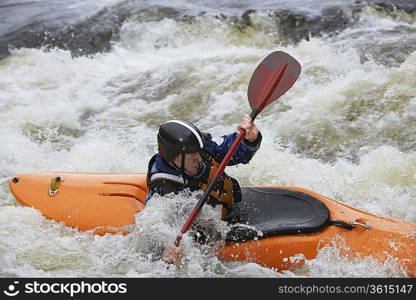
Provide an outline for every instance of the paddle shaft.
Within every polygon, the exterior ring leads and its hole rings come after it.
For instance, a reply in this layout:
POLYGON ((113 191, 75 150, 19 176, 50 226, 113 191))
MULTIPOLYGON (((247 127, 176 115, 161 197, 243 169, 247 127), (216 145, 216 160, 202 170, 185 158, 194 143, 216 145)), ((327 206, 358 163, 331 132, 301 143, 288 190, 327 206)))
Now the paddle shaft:
MULTIPOLYGON (((202 197, 198 202, 192 211, 190 215, 184 224, 180 232, 175 241, 175 246, 178 247, 182 238, 182 235, 188 231, 191 225, 205 203, 207 201, 216 181, 220 178, 225 168, 239 145, 246 134, 246 130, 241 130, 239 134, 234 142, 223 159, 217 170, 204 193, 202 197)), ((270 98, 276 88, 279 84, 288 65, 289 64, 285 64, 279 71, 278 76, 270 76, 267 83, 264 87, 262 92, 258 96, 256 100, 256 104, 260 103, 260 105, 255 105, 250 115, 252 121, 253 123, 257 116, 263 109, 267 105, 270 98), (260 101, 263 95, 265 95, 261 102, 260 101), (267 86, 269 88, 266 90, 267 86)))

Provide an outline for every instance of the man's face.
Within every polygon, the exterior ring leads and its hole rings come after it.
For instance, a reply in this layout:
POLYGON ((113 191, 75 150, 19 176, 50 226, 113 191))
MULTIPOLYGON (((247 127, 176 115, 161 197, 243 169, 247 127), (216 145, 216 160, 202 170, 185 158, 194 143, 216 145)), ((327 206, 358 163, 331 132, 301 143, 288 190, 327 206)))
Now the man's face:
MULTIPOLYGON (((200 163, 202 159, 199 152, 194 152, 196 153, 186 153, 185 156, 184 165, 185 173, 191 176, 193 176, 197 175, 200 163)), ((181 166, 181 164, 182 154, 179 154, 179 155, 175 157, 174 161, 177 166, 181 166)))

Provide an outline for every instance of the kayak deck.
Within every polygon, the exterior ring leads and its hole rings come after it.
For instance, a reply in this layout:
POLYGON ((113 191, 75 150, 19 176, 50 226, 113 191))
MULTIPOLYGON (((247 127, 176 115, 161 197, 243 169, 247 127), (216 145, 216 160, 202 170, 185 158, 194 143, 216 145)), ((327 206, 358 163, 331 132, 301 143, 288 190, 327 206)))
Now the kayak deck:
POLYGON ((144 208, 144 199, 147 192, 146 182, 142 180, 144 175, 136 174, 122 174, 68 173, 40 173, 38 174, 22 174, 11 180, 10 187, 11 191, 17 200, 23 205, 33 207, 41 211, 45 217, 64 223, 68 226, 77 228, 82 231, 93 230, 95 234, 103 235, 107 233, 127 233, 124 226, 134 224, 134 215, 144 208), (57 177, 63 178, 55 195, 50 195, 51 180, 57 177))

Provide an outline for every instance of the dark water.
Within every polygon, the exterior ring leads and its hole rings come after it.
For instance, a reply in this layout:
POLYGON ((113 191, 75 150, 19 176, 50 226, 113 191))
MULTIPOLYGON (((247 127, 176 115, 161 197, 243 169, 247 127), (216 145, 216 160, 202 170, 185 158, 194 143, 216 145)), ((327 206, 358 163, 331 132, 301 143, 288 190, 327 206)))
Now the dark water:
MULTIPOLYGON (((10 49, 24 47, 35 48, 39 47, 69 49, 74 56, 85 55, 92 55, 96 53, 110 50, 112 43, 119 40, 120 28, 126 19, 133 18, 138 21, 160 20, 164 18, 169 18, 191 22, 195 16, 207 13, 216 15, 220 18, 228 19, 234 26, 240 30, 248 26, 253 26, 250 16, 254 11, 268 11, 273 17, 277 31, 286 38, 286 42, 295 43, 310 37, 336 33, 354 25, 359 19, 359 14, 369 7, 380 13, 396 17, 402 14, 414 15, 416 8, 416 2, 412 0, 353 1, 349 0, 323 1, 305 0, 259 1, 230 1, 226 0, 216 1, 170 1, 108 0, 104 1, 84 0, 55 0, 21 1, 6 0, 0 3, 0 58, 10 54, 10 49)), ((414 51, 416 43, 409 43, 408 52, 414 51)))

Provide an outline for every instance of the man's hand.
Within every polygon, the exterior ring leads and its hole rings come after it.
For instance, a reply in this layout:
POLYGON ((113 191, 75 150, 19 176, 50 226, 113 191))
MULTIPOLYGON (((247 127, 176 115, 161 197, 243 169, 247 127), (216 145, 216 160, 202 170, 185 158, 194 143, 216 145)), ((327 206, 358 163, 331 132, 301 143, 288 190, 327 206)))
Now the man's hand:
POLYGON ((252 121, 249 115, 245 114, 242 119, 240 123, 237 128, 240 132, 240 130, 245 130, 246 132, 245 139, 249 141, 247 142, 254 142, 256 139, 258 135, 259 131, 255 124, 252 121))
POLYGON ((173 264, 178 268, 180 268, 181 264, 181 261, 184 255, 183 256, 183 251, 180 247, 176 247, 172 246, 173 247, 166 248, 163 254, 163 258, 162 259, 165 263, 169 264, 173 264))

